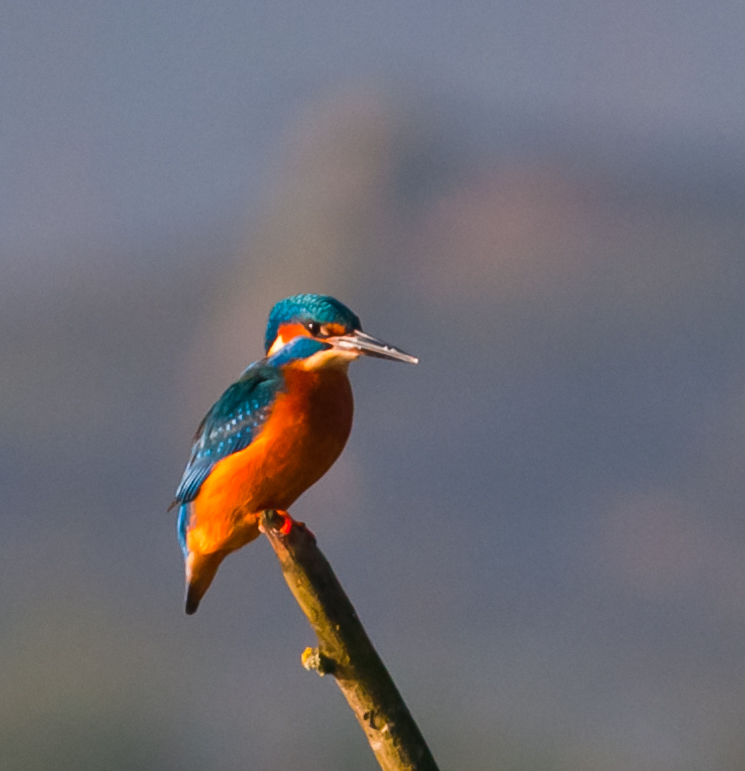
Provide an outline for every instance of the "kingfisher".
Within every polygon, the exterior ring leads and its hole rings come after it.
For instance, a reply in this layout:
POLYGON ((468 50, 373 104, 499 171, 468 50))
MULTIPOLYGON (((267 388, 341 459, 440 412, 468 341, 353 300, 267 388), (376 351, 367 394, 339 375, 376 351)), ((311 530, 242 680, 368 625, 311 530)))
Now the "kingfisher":
POLYGON ((225 557, 258 537, 261 512, 275 509, 284 519, 283 532, 288 532, 294 522, 287 511, 297 498, 324 475, 342 452, 352 428, 353 396, 347 373, 349 363, 362 355, 416 364, 418 359, 363 332, 360 320, 348 307, 329 295, 298 294, 278 302, 270 312, 265 337, 265 357, 249 365, 238 380, 227 389, 207 413, 196 431, 190 457, 170 508, 179 507, 177 531, 185 562, 186 586, 185 613, 193 615, 225 557))

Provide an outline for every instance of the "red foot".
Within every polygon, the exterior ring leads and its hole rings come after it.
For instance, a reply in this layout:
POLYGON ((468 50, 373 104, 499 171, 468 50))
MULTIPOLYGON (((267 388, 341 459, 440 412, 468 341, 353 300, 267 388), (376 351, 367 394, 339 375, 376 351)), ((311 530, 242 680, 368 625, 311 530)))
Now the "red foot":
POLYGON ((276 511, 283 519, 282 527, 277 530, 281 535, 285 536, 289 535, 292 530, 293 526, 301 529, 307 532, 313 539, 315 542, 315 536, 306 526, 304 522, 294 520, 287 511, 276 511))
POLYGON ((295 523, 289 512, 283 511, 277 511, 278 514, 283 517, 283 524, 281 528, 279 528, 279 533, 286 536, 291 532, 293 525, 301 523, 295 523))

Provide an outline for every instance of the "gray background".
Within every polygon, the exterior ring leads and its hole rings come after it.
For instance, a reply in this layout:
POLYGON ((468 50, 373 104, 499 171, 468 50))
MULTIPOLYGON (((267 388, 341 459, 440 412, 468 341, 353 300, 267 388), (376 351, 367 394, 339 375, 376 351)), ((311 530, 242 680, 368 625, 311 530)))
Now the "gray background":
POLYGON ((183 616, 183 575, 173 516, 166 512, 201 415, 248 362, 260 356, 266 314, 275 300, 297 291, 332 292, 362 316, 366 330, 422 357, 418 368, 366 360, 352 368, 358 414, 348 449, 334 468, 293 510, 317 535, 444 769, 657 771, 741 769, 745 763, 745 524, 743 517, 745 446, 745 7, 740 2, 326 3, 75 1, 56 4, 2 0, 0 19, 0 767, 10 770, 123 769, 375 769, 375 763, 333 682, 304 673, 297 661, 312 638, 263 540, 228 559, 195 618, 183 616))

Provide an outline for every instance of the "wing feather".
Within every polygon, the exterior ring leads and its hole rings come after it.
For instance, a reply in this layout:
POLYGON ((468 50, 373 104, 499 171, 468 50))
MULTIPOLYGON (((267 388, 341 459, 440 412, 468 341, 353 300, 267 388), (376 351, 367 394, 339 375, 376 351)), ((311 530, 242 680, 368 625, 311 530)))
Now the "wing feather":
POLYGON ((263 361, 250 365, 240 379, 230 386, 213 406, 202 421, 195 436, 190 458, 178 488, 172 506, 190 502, 197 496, 202 485, 218 462, 229 455, 239 452, 249 446, 260 433, 270 413, 276 396, 284 387, 284 380, 279 369, 268 365, 263 361))

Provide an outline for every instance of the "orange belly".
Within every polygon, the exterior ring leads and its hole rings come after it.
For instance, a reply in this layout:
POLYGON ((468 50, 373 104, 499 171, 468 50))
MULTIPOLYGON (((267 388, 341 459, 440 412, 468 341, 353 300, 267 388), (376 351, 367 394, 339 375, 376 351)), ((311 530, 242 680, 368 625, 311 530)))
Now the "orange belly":
POLYGON ((287 390, 279 394, 271 414, 258 437, 245 449, 218 462, 192 504, 187 543, 189 551, 206 554, 218 551, 231 552, 257 537, 259 513, 267 509, 285 510, 329 469, 344 448, 352 426, 353 404, 351 388, 345 371, 335 368, 307 371, 289 367, 285 371, 287 390))

